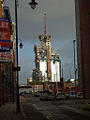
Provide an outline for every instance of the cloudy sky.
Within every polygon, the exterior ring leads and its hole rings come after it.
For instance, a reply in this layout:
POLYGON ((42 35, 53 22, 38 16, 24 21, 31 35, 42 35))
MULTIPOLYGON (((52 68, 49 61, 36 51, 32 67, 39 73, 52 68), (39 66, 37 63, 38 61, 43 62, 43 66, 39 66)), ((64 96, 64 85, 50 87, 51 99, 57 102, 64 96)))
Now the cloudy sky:
MULTIPOLYGON (((35 1, 39 4, 38 5, 35 10, 32 10, 29 5, 30 0, 18 0, 18 5, 19 3, 18 10, 18 25, 19 39, 19 43, 22 42, 24 46, 23 49, 19 49, 19 63, 21 67, 20 78, 20 83, 26 83, 27 78, 32 76, 32 69, 35 68, 34 57, 35 59, 34 48, 34 44, 35 44, 39 45, 40 43, 38 37, 40 35, 44 33, 44 13, 48 14, 47 15, 47 33, 52 36, 51 44, 55 47, 55 51, 58 53, 59 53, 61 61, 62 61, 62 65, 64 72, 64 76, 65 80, 66 80, 70 78, 70 74, 71 72, 71 76, 74 77, 73 73, 73 40, 76 39, 75 20, 75 11, 74 0, 37 0, 35 1)), ((14 20, 14 0, 5 0, 5 1, 4 5, 8 5, 10 8, 11 15, 13 22, 14 20)))

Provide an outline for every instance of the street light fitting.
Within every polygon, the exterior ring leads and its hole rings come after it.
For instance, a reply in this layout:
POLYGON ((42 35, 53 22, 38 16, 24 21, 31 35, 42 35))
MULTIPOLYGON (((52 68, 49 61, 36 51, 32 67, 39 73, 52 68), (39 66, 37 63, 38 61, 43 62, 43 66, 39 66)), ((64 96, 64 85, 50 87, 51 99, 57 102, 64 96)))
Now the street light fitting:
POLYGON ((77 40, 73 40, 73 44, 75 41, 77 40))
POLYGON ((19 47, 22 48, 23 46, 22 42, 21 44, 20 42, 19 47))
POLYGON ((37 4, 39 4, 34 1, 36 0, 30 0, 33 1, 28 4, 30 5, 32 9, 35 9, 37 4))

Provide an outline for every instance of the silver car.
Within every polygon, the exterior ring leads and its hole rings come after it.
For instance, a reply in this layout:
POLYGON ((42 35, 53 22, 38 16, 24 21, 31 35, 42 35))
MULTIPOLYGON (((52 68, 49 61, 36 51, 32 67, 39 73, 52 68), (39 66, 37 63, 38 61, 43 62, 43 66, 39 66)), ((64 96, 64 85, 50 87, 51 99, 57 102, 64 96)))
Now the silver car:
POLYGON ((46 100, 47 98, 47 93, 41 93, 40 96, 40 100, 46 100))
POLYGON ((56 95, 56 99, 59 100, 66 100, 67 98, 65 94, 66 93, 60 92, 59 91, 56 95))
POLYGON ((36 97, 39 97, 40 95, 40 93, 38 91, 34 93, 35 98, 36 97))
POLYGON ((84 93, 81 92, 77 93, 77 98, 83 99, 81 98, 83 98, 83 94, 84 93))
POLYGON ((47 96, 47 100, 55 100, 55 95, 52 93, 48 93, 47 96))

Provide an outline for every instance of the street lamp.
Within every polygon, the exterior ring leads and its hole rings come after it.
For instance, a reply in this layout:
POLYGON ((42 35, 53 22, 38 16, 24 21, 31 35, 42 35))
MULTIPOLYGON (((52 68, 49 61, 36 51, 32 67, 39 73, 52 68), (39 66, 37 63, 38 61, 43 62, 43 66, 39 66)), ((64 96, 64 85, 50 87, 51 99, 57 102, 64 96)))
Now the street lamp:
MULTIPOLYGON (((16 59, 17 67, 16 65, 17 70, 16 68, 17 76, 17 80, 16 84, 17 90, 17 99, 16 103, 17 105, 16 110, 18 114, 20 111, 20 105, 19 92, 19 72, 17 72, 21 69, 20 68, 18 65, 18 28, 17 15, 17 1, 19 0, 15 0, 15 15, 16 29, 16 59)), ((35 1, 36 0, 32 0, 31 4, 30 2, 29 4, 30 4, 32 9, 36 9, 35 8, 37 4, 35 1)))
POLYGON ((21 44, 20 42, 19 47, 22 48, 23 46, 22 42, 21 44))
POLYGON ((59 68, 60 66, 60 79, 61 77, 61 66, 62 68, 61 64, 61 60, 59 60, 60 64, 59 68))
POLYGON ((39 4, 34 1, 36 0, 30 0, 33 1, 28 4, 30 5, 32 9, 35 9, 37 4, 39 4))
POLYGON ((76 78, 76 72, 77 72, 75 59, 76 54, 75 53, 75 44, 76 40, 73 40, 73 44, 74 56, 74 71, 75 83, 75 93, 77 96, 77 91, 76 78))

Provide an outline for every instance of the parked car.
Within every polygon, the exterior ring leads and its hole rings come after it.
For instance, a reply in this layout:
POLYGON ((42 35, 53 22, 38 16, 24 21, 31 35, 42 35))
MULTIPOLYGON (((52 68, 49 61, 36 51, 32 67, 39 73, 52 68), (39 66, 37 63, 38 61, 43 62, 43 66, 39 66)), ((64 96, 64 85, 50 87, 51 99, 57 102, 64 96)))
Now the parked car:
POLYGON ((69 94, 65 94, 67 99, 71 98, 70 97, 70 95, 69 94))
POLYGON ((58 92, 56 95, 56 99, 59 100, 66 100, 67 98, 64 92, 58 92))
POLYGON ((41 93, 40 96, 40 100, 46 100, 47 98, 47 93, 41 93))
POLYGON ((20 92, 19 94, 20 96, 24 96, 25 94, 25 92, 20 92))
POLYGON ((35 92, 34 95, 35 97, 39 97, 40 96, 40 92, 36 91, 38 92, 35 92))
POLYGON ((47 96, 47 100, 55 100, 55 95, 52 93, 48 93, 47 96))
POLYGON ((42 92, 40 96, 40 100, 55 100, 55 95, 51 92, 47 91, 43 91, 45 92, 42 92))
POLYGON ((84 93, 81 92, 77 93, 77 98, 83 98, 83 94, 84 93))

